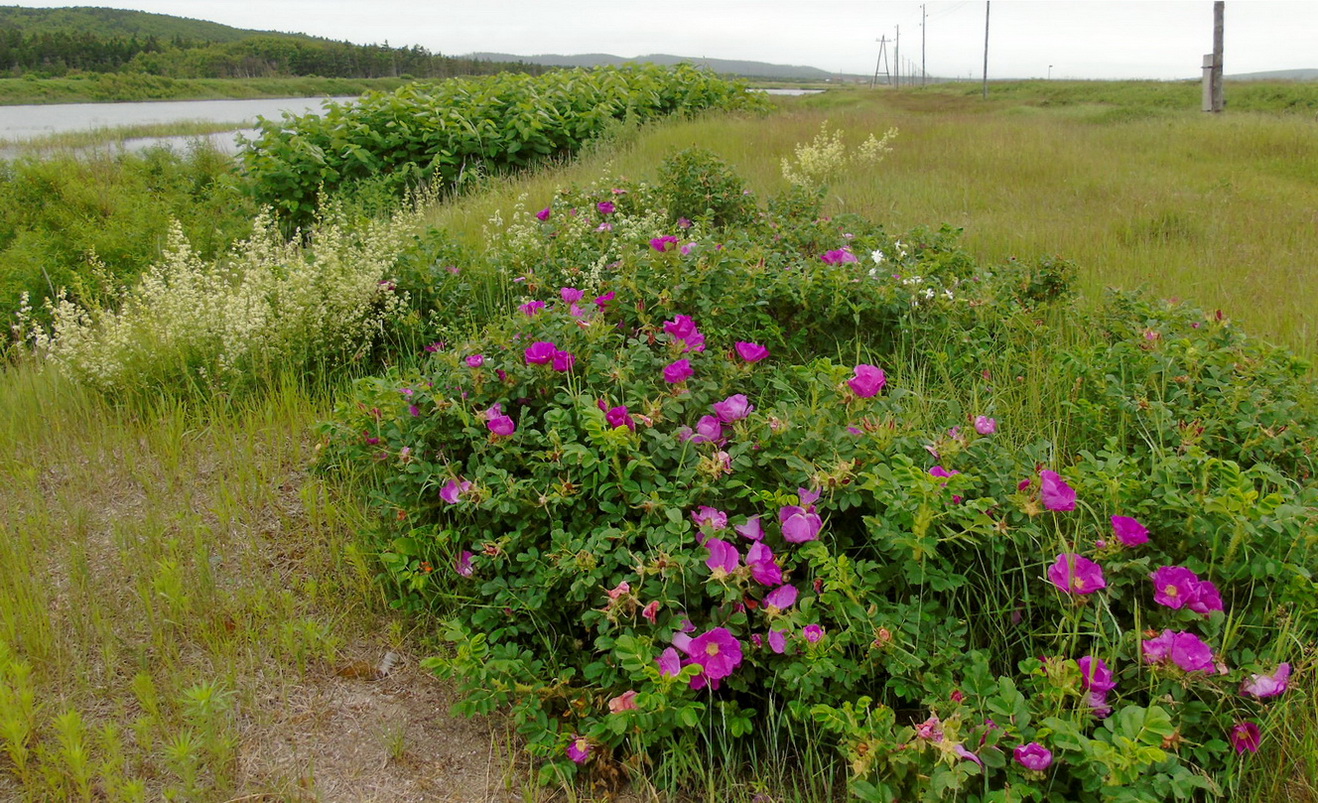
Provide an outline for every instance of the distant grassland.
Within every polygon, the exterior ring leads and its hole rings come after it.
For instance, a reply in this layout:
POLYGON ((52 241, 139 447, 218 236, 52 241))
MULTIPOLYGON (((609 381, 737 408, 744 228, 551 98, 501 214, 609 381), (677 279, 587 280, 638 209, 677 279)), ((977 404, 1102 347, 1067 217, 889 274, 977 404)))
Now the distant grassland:
POLYGON ((393 90, 410 81, 400 78, 353 79, 311 77, 232 79, 176 79, 158 76, 120 73, 57 78, 0 78, 0 105, 10 105, 167 100, 243 99, 269 97, 306 97, 358 95, 368 90, 393 90))
MULTIPOLYGON (((1199 81, 1075 81, 1032 80, 996 83, 990 83, 990 99, 1016 101, 1038 106, 1099 104, 1149 109, 1198 111, 1201 107, 1202 89, 1199 81)), ((1318 111, 1318 82, 1241 81, 1225 83, 1224 90, 1228 111, 1318 111)), ((932 84, 921 91, 981 97, 982 87, 979 83, 932 84)))
MULTIPOLYGON (((992 84, 988 103, 964 84, 896 91, 847 88, 807 97, 781 99, 782 112, 765 120, 711 117, 639 131, 608 161, 587 159, 566 172, 518 185, 533 205, 549 198, 554 181, 588 181, 603 170, 637 179, 652 178, 660 161, 675 150, 699 144, 723 156, 762 197, 784 190, 779 158, 811 139, 825 119, 853 144, 895 125, 900 131, 892 153, 876 167, 853 170, 834 183, 828 208, 884 222, 895 232, 947 223, 964 229, 964 245, 986 263, 1059 256, 1077 263, 1082 293, 1097 299, 1105 287, 1146 287, 1161 297, 1183 299, 1236 319, 1254 333, 1284 345, 1313 361, 1318 349, 1318 139, 1312 114, 1238 111, 1242 96, 1281 97, 1274 109, 1290 109, 1318 94, 1318 84, 1257 84, 1228 86, 1229 113, 1215 116, 1198 111, 1197 100, 1178 106, 1154 100, 1177 86, 1142 82, 1059 82, 992 84)), ((506 215, 512 198, 495 195, 479 198, 480 213, 459 205, 438 211, 436 221, 480 239, 480 223, 502 203, 506 215)))

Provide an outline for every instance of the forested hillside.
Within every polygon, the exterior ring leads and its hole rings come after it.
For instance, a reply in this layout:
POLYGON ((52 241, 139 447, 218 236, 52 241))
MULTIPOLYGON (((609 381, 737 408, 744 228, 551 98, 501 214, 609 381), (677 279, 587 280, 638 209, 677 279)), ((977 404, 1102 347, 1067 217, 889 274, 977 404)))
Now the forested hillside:
POLYGON ((511 71, 542 73, 547 67, 511 62, 507 63, 444 56, 419 46, 398 48, 383 44, 360 45, 292 34, 243 30, 209 22, 142 12, 99 8, 40 9, 0 7, 0 77, 57 77, 79 72, 130 72, 179 78, 248 78, 316 75, 337 78, 370 78, 409 75, 421 79, 511 71))

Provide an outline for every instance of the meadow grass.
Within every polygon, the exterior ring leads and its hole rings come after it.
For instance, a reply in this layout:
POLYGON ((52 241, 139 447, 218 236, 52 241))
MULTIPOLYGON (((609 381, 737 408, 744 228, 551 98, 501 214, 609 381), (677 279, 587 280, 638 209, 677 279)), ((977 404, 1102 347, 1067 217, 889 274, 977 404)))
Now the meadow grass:
POLYGON ((850 145, 895 126, 900 132, 889 155, 878 165, 856 169, 833 183, 825 211, 858 213, 899 233, 917 226, 947 224, 964 229, 964 247, 985 264, 1059 256, 1078 265, 1081 292, 1097 299, 1105 287, 1148 288, 1153 294, 1220 310, 1253 333, 1289 347, 1311 361, 1317 355, 1318 263, 1318 151, 1312 136, 1312 121, 1299 114, 1229 113, 1221 116, 1157 107, 1084 102, 1039 106, 1036 101, 968 97, 944 91, 842 91, 780 101, 782 111, 768 119, 713 116, 623 132, 613 148, 601 149, 570 166, 505 183, 499 191, 438 208, 432 222, 479 240, 484 221, 496 211, 510 215, 515 198, 523 193, 534 212, 561 182, 589 183, 602 173, 653 181, 660 161, 678 149, 697 146, 712 150, 729 163, 761 197, 786 190, 779 161, 798 143, 811 140, 824 120, 844 132, 850 145))
POLYGON ((295 800, 314 768, 302 765, 283 775, 254 775, 239 754, 241 745, 278 715, 293 689, 369 632, 378 637, 383 623, 369 563, 353 546, 360 523, 353 507, 339 504, 329 489, 305 475, 315 442, 309 427, 327 412, 323 395, 287 384, 242 403, 181 404, 173 399, 118 409, 55 376, 21 366, 7 370, 0 385, 0 440, 10 445, 0 456, 0 588, 0 747, 9 760, 0 787, 6 799, 91 799, 130 800, 173 796, 184 799, 225 799, 236 790, 263 791, 295 800))

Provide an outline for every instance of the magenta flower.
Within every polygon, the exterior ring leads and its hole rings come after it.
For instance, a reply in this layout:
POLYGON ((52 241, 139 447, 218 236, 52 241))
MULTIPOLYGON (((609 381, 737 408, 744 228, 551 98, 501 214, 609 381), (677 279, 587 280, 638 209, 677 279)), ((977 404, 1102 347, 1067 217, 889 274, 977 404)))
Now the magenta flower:
POLYGON ((886 384, 886 376, 882 370, 872 365, 866 364, 858 364, 854 370, 854 377, 846 382, 858 398, 869 398, 878 394, 886 384))
POLYGON ((574 762, 579 765, 584 764, 589 758, 592 748, 590 744, 586 738, 579 736, 573 736, 566 750, 568 757, 574 762))
POLYGON ((555 352, 552 358, 552 366, 555 371, 560 372, 566 372, 571 371, 576 362, 576 357, 569 352, 560 350, 555 352))
POLYGON ((455 562, 455 571, 461 576, 470 578, 474 574, 474 569, 472 561, 474 557, 474 553, 467 551, 462 551, 455 562))
POLYGON ((996 419, 981 415, 975 418, 974 423, 974 427, 977 433, 984 436, 992 434, 996 432, 996 419))
POLYGON ((815 643, 821 640, 824 636, 824 630, 819 624, 811 624, 804 627, 802 633, 806 640, 811 643, 815 643))
POLYGON ((1229 737, 1232 745, 1238 754, 1242 754, 1247 751, 1251 753, 1256 753, 1261 745, 1261 733, 1257 724, 1251 721, 1244 721, 1236 724, 1232 729, 1229 737))
POLYGON ((529 317, 533 317, 539 312, 545 308, 546 302, 539 300, 533 300, 523 304, 518 307, 519 310, 529 317))
POLYGON ((609 303, 615 299, 616 294, 613 290, 596 297, 593 301, 597 308, 602 311, 606 309, 609 303))
POLYGON ((728 542, 715 538, 710 538, 704 543, 711 553, 705 564, 711 569, 711 579, 718 580, 724 579, 737 570, 740 560, 740 556, 736 547, 728 542))
POLYGON ((737 341, 734 347, 737 354, 745 361, 749 363, 753 363, 764 359, 769 356, 769 351, 767 348, 755 343, 742 341, 737 341))
POLYGON ((705 336, 701 333, 697 332, 681 341, 684 344, 683 353, 696 352, 701 352, 705 351, 706 345, 705 336))
POLYGON ((679 217, 677 223, 678 227, 684 230, 689 228, 693 225, 691 220, 684 217, 679 217))
POLYGON ((665 332, 677 340, 683 340, 697 333, 697 328, 692 317, 685 315, 678 315, 671 321, 665 322, 663 326, 665 332))
POLYGON ((1142 642, 1145 661, 1150 664, 1165 663, 1169 660, 1184 671, 1212 672, 1216 669, 1211 648, 1197 636, 1191 633, 1172 631, 1168 629, 1158 636, 1142 642))
POLYGON ((450 478, 448 482, 442 487, 439 494, 441 499, 448 504, 455 504, 461 499, 459 498, 470 489, 471 485, 469 481, 450 478))
POLYGON ((1076 503, 1076 492, 1055 472, 1045 469, 1040 472, 1041 482, 1041 496, 1046 509, 1056 511, 1070 511, 1075 509, 1076 503))
POLYGON ((551 207, 546 207, 535 214, 535 217, 539 220, 543 222, 548 220, 551 215, 551 207))
POLYGON ((1187 606, 1194 612, 1207 615, 1214 611, 1222 611, 1224 606, 1218 588, 1210 581, 1204 580, 1199 582, 1195 588, 1195 592, 1191 599, 1187 602, 1187 606))
POLYGON ((1250 695, 1261 699, 1276 696, 1285 692, 1288 687, 1288 679, 1291 673, 1291 665, 1282 661, 1272 675, 1252 674, 1249 680, 1242 683, 1240 694, 1245 695, 1250 695))
POLYGON ((753 541, 760 541, 763 537, 763 529, 761 521, 761 517, 757 515, 748 519, 746 523, 742 525, 736 525, 734 528, 736 532, 744 537, 753 541))
POLYGON ((688 359, 684 358, 667 365, 663 370, 663 376, 666 383, 671 384, 676 384, 685 381, 695 374, 688 359))
POLYGON ((728 521, 727 514, 719 509, 708 506, 701 506, 691 514, 691 518, 700 530, 708 532, 717 532, 727 528, 728 521))
POLYGON ((1196 574, 1187 568, 1179 566, 1162 566, 1153 572, 1150 576, 1154 584, 1155 590, 1154 600, 1159 604, 1176 610, 1184 607, 1195 594, 1200 581, 1196 574))
POLYGON ((582 290, 570 287, 565 287, 560 289, 560 296, 565 303, 574 304, 581 301, 585 295, 582 290))
POLYGON ((847 248, 827 251, 820 256, 820 259, 826 264, 834 265, 838 264, 853 263, 858 261, 856 256, 847 248))
POLYGON ((1116 685, 1111 670, 1101 658, 1088 655, 1078 659, 1077 663, 1082 673, 1082 689, 1103 694, 1114 689, 1116 685))
POLYGON ((768 634, 768 642, 771 650, 777 654, 784 654, 786 647, 787 631, 777 630, 770 630, 768 634))
POLYGON ((772 615, 787 609, 794 604, 798 596, 798 591, 793 585, 782 585, 765 596, 763 603, 768 614, 772 615))
POLYGON ((949 470, 940 465, 936 465, 929 469, 928 473, 932 476, 940 478, 948 478, 960 474, 961 472, 957 470, 949 470))
POLYGON ((624 427, 635 429, 635 424, 625 405, 620 405, 609 408, 605 411, 606 421, 611 428, 617 428, 624 427))
POLYGON ((1147 543, 1149 539, 1147 528, 1135 519, 1130 517, 1114 515, 1111 520, 1115 537, 1125 546, 1135 546, 1147 543))
POLYGON ((693 251, 696 246, 696 242, 690 242, 681 246, 680 253, 684 256, 689 255, 693 251))
POLYGON ((526 364, 548 364, 554 360, 559 351, 557 347, 553 342, 545 341, 537 341, 524 350, 524 356, 526 364))
POLYGON ((712 683, 729 676, 742 663, 742 653, 741 644, 731 632, 723 627, 717 627, 701 635, 691 639, 687 645, 686 650, 692 661, 702 667, 702 675, 712 683))
POLYGON ((653 249, 659 252, 663 252, 671 250, 677 247, 679 241, 678 237, 671 235, 667 235, 651 239, 650 244, 653 249))
POLYGON ((761 541, 755 541, 748 550, 746 557, 746 564, 751 571, 752 579, 761 584, 770 587, 780 585, 783 580, 782 570, 776 561, 771 548, 761 541))
POLYGON ((515 424, 511 417, 501 412, 501 404, 496 404, 489 409, 485 414, 486 418, 487 428, 493 433, 498 436, 509 436, 516 430, 515 424))
POLYGON ((1100 566, 1087 558, 1073 553, 1061 553, 1048 570, 1048 579, 1060 590, 1075 594, 1091 594, 1107 586, 1100 566))
POLYGON ((465 362, 467 366, 475 368, 484 366, 484 358, 483 354, 473 354, 465 358, 465 362))
POLYGON ((1051 765, 1053 759, 1051 751, 1036 742, 1014 747, 1014 756, 1016 761, 1028 770, 1037 771, 1043 771, 1051 765))
POLYGON ((812 510, 808 510, 799 506, 786 506, 780 509, 779 516, 783 536, 785 540, 791 543, 803 543, 817 539, 822 526, 822 521, 819 515, 812 510))
POLYGON ((1111 714, 1112 710, 1111 706, 1107 702, 1107 692, 1091 691, 1086 694, 1086 701, 1090 708, 1092 713, 1099 719, 1105 719, 1111 714))
POLYGON ((675 676, 680 674, 682 668, 680 656, 676 649, 669 647, 662 651, 660 655, 656 660, 661 676, 675 676))
POLYGON ((719 420, 725 423, 730 423, 744 419, 755 409, 744 394, 735 394, 719 402, 714 403, 712 407, 719 420))
POLYGON ((695 434, 691 439, 693 443, 714 442, 723 441, 722 422, 716 417, 707 415, 698 420, 695 434))
POLYGON ((617 207, 611 202, 605 201, 597 204, 597 209, 601 214, 606 215, 614 213, 617 207))

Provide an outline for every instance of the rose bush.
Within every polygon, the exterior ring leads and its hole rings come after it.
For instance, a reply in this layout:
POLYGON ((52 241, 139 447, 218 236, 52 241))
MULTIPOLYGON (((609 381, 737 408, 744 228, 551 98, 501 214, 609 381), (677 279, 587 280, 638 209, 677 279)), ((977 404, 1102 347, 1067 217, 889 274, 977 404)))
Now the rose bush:
POLYGON ((740 230, 668 229, 664 210, 645 204, 646 188, 632 185, 571 191, 515 224, 488 268, 520 279, 518 307, 450 337, 416 369, 364 380, 326 429, 325 468, 364 469, 378 484, 381 564, 401 609, 440 614, 450 651, 430 664, 459 680, 467 713, 509 708, 546 776, 652 767, 688 749, 761 738, 773 727, 831 741, 847 763, 850 791, 863 799, 1010 799, 1147 800, 1229 795, 1253 751, 1269 742, 1269 712, 1310 674, 1316 624, 1313 459, 1317 407, 1295 361, 1242 335, 1223 319, 1133 296, 1117 296, 1091 316, 1060 292, 1024 293, 1032 266, 979 270, 943 233, 894 238, 858 220, 782 220, 767 212, 740 230), (684 248, 653 248, 649 241, 670 235, 684 248))

